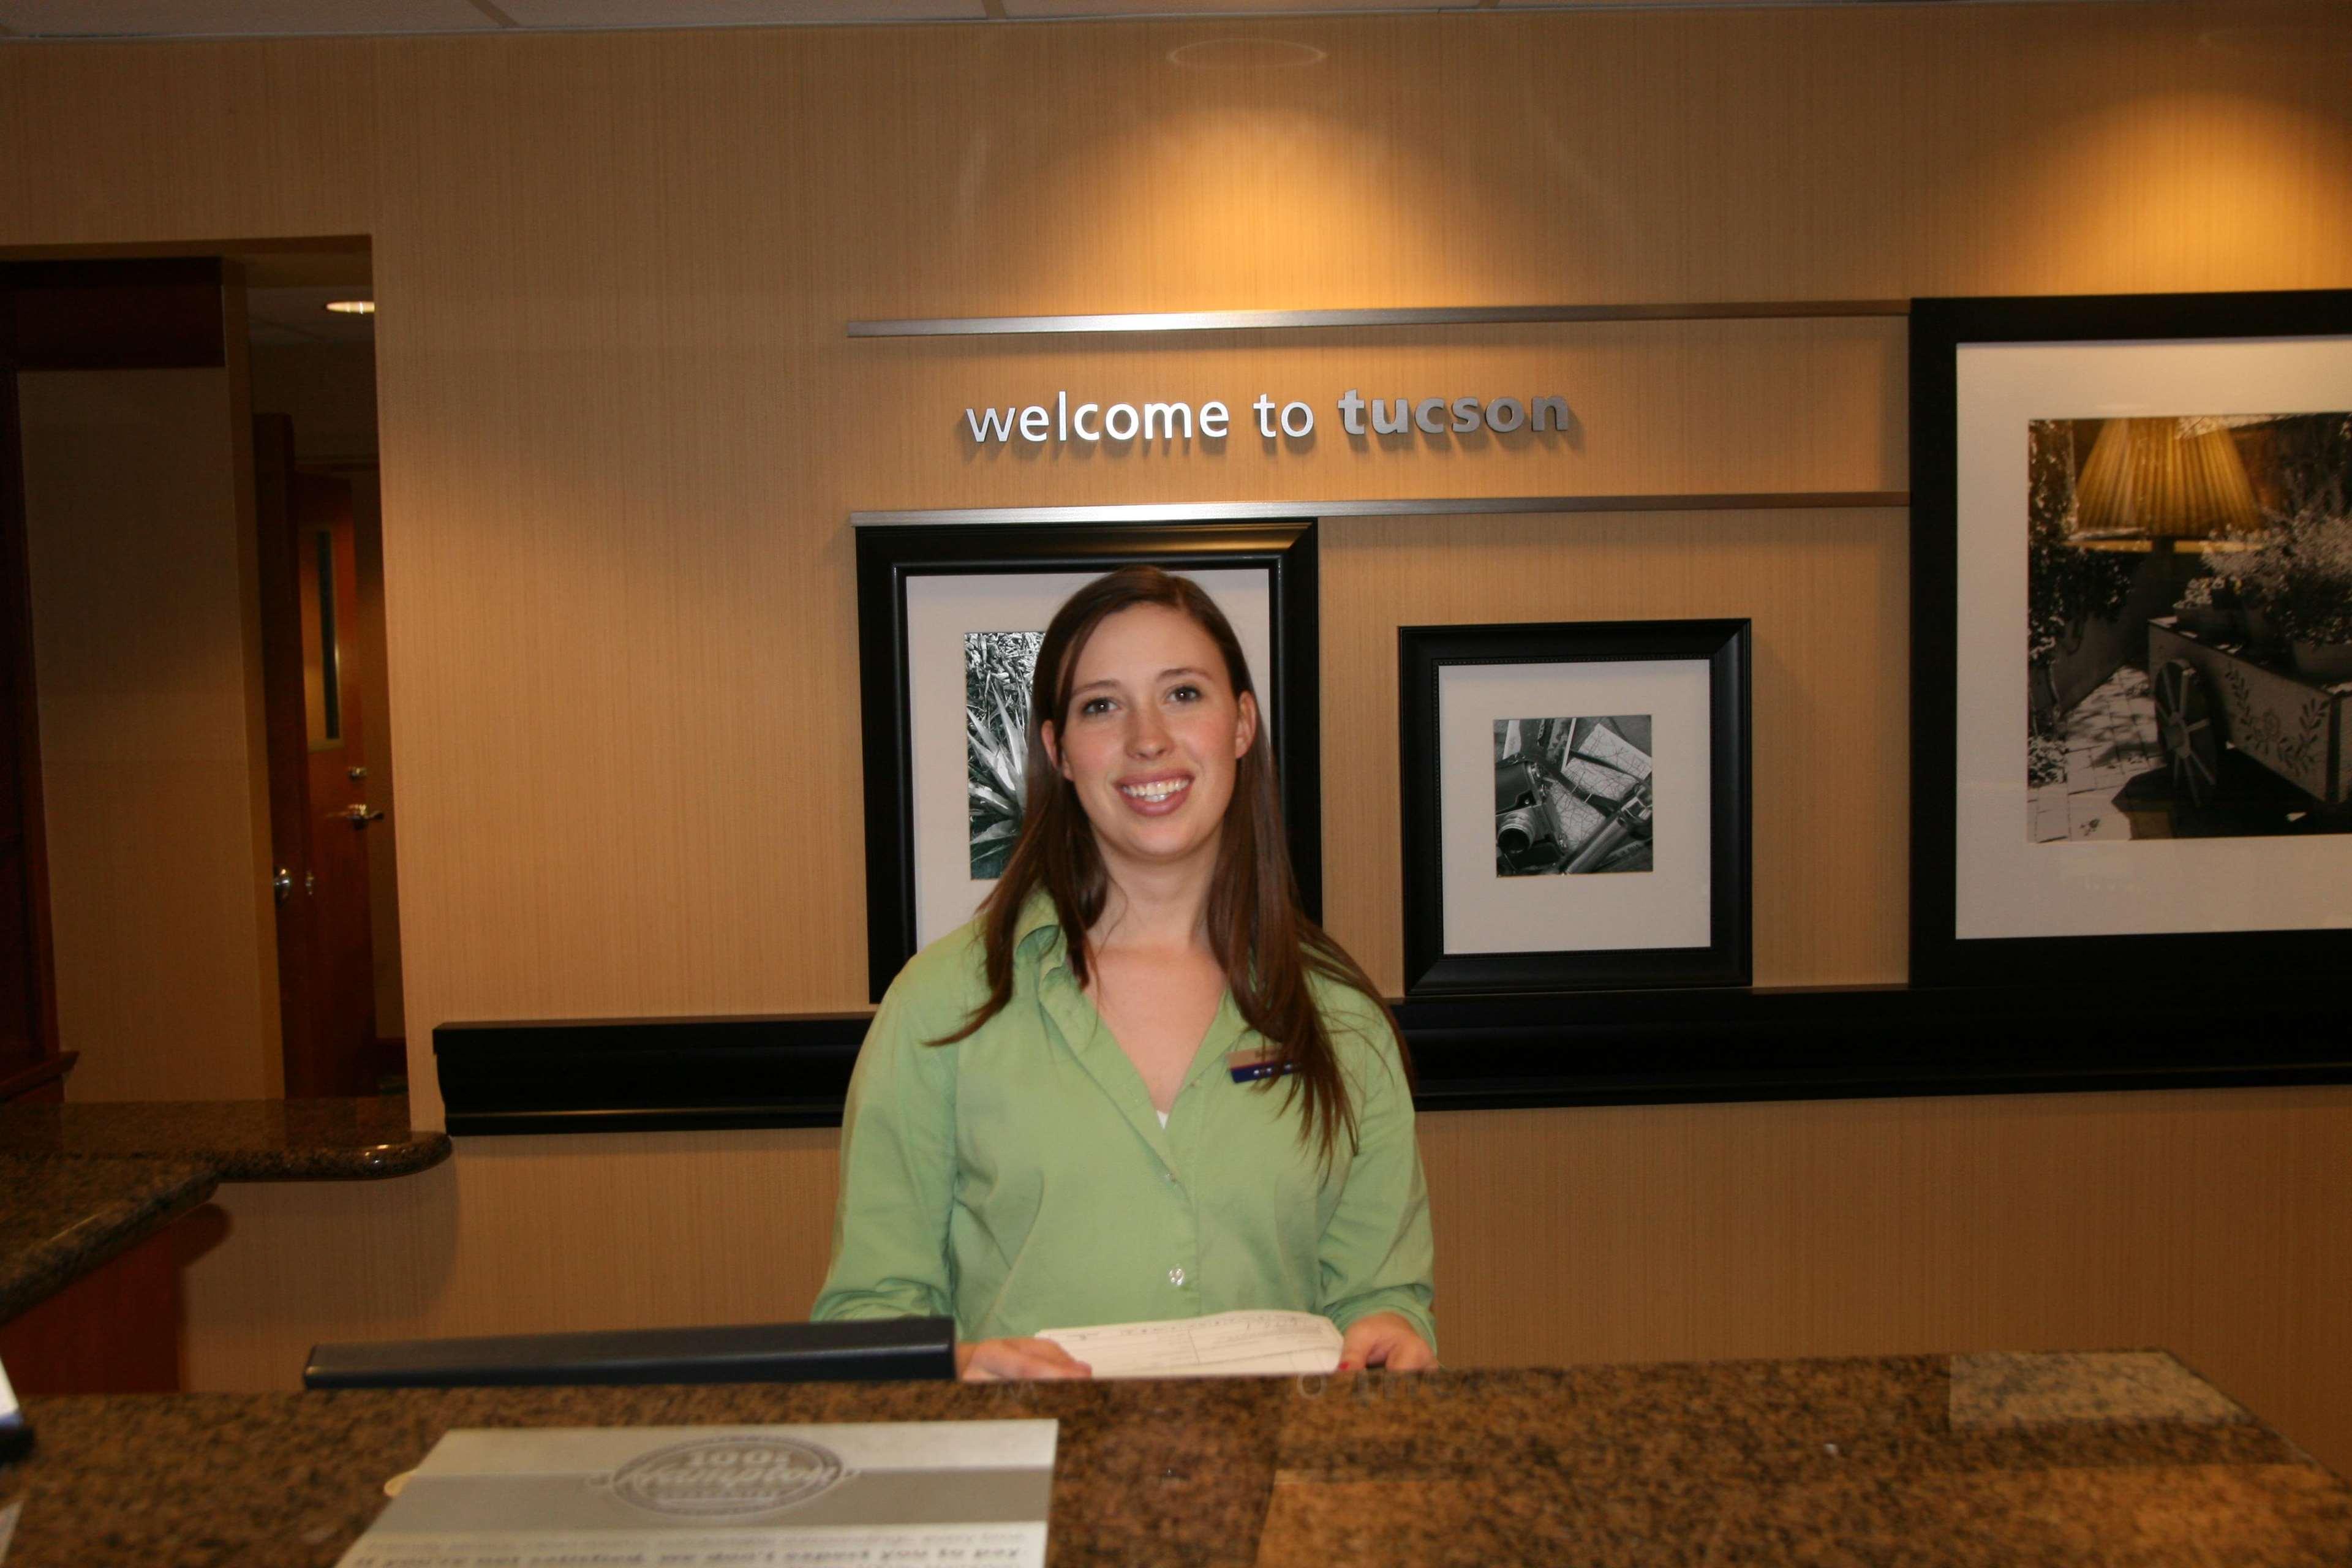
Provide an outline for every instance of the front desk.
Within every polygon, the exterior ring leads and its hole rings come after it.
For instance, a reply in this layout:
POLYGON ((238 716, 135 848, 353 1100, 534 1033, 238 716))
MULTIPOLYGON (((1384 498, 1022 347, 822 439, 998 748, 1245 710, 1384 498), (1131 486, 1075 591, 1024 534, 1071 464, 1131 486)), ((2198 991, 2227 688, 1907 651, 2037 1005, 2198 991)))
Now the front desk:
POLYGON ((0 1356, 19 1393, 171 1391, 184 1386, 182 1271, 184 1261, 219 1240, 222 1218, 196 1214, 221 1183, 372 1182, 415 1174, 448 1158, 453 1147, 445 1132, 412 1129, 405 1096, 309 1100, 31 1103, 0 1104, 0 1356))
POLYGON ((1053 1417, 1060 1422, 1047 1552, 1054 1564, 1428 1565, 1433 1564, 2210 1564, 2265 1568, 2352 1562, 2352 1489, 2168 1354, 2145 1352, 1692 1363, 1384 1376, 1106 1384, 712 1386, 81 1397, 28 1401, 40 1444, 29 1461, 0 1468, 0 1520, 18 1510, 6 1568, 236 1563, 258 1568, 333 1564, 383 1507, 383 1481, 415 1467, 445 1430, 478 1426, 698 1425, 1053 1417))
MULTIPOLYGON (((2352 966, 2352 832, 2232 779, 2210 839, 2126 839, 2164 758, 2139 743, 2137 666, 2195 665, 2195 637, 2147 630, 2257 551, 2245 507, 2086 523, 2095 412, 2137 407, 2200 455, 2165 469, 2281 510, 2305 465, 2352 495, 2352 445, 2307 422, 2352 410, 2352 6, 2335 0, 2031 4, 1413 4, 1150 6, 1079 25, 1026 17, 1126 0, 864 0, 961 25, 534 30, 595 7, 445 5, 477 34, 0 42, 0 257, 9 267, 203 261, 220 363, 149 377, 151 442, 94 371, 0 371, 29 441, 0 442, 35 666, 66 1049, 86 1047, 77 1093, 266 1093, 273 952, 250 412, 285 412, 372 519, 348 678, 397 809, 359 842, 396 831, 401 1016, 421 1127, 245 1102, 0 1114, 0 1328, 146 1342, 163 1386, 278 1387, 314 1342, 747 1321, 811 1310, 838 1206, 836 1119, 865 1007, 990 849, 970 638, 1043 630, 1070 557, 1150 531, 1180 566, 1246 524, 1294 537, 1261 574, 1266 709, 1318 920, 1405 1008, 1448 1353, 1486 1365, 1658 1362, 1330 1384, 139 1394, 21 1376, 41 1447, 0 1477, 0 1564, 333 1563, 442 1431, 468 1426, 1057 1416, 1052 1543, 1057 1563, 2352 1563, 2352 1495, 2276 1427, 2352 1474, 2352 1063, 2336 977, 2352 966), (308 258, 366 273, 373 347, 252 343, 247 300, 308 258), (2055 1345, 2168 1345, 2253 1404, 2252 1415, 2144 1360, 1667 1363, 1667 1357, 2055 1345), (1633 747, 1583 830, 1558 792, 1500 790, 1512 757, 1566 773, 1584 719, 1633 747), (1685 654, 1653 694, 1617 679, 1699 623, 1746 626, 1738 681, 1685 654), (1651 870, 1568 871, 1653 806, 1651 870), (1446 709, 1473 658, 1443 627, 1536 674, 1446 709), (269 383, 348 389, 286 411, 269 383)), ((2302 732, 2302 693, 2266 727, 2352 791, 2352 717, 2302 732)))

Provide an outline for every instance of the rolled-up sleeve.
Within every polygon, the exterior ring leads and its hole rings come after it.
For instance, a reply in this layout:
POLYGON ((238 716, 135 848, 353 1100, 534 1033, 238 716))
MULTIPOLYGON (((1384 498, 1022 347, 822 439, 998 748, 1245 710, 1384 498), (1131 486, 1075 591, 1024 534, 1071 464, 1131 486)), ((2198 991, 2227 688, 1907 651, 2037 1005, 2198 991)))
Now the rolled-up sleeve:
POLYGON ((938 965, 919 961, 892 984, 861 1047, 846 1100, 840 1149, 840 1186, 829 1271, 810 1315, 816 1321, 953 1314, 953 1284, 949 1241, 955 1170, 955 1079, 958 1047, 926 1043, 961 1026, 953 1008, 937 1005, 940 977, 924 973, 938 965))
POLYGON ((1364 1016, 1333 1021, 1339 1027, 1353 1027, 1365 1044, 1358 1050, 1342 1049, 1342 1059, 1362 1061, 1362 1071, 1349 1075, 1358 1120, 1358 1144, 1319 1247, 1324 1312, 1343 1331, 1357 1320, 1379 1311, 1396 1311, 1434 1349, 1433 1247, 1427 1194, 1415 1134, 1412 1101, 1394 1037, 1384 1018, 1367 1006, 1364 1016))

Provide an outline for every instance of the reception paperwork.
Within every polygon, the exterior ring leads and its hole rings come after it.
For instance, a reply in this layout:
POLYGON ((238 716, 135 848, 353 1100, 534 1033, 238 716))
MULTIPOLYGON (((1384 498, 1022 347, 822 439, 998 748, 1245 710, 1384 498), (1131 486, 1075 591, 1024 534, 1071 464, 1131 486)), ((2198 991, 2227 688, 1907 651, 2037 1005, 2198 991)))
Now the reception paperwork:
POLYGON ((1041 1334, 1091 1367, 1097 1378, 1136 1378, 1330 1373, 1338 1366, 1343 1341, 1332 1321, 1319 1315, 1285 1310, 1234 1310, 1204 1318, 1043 1331, 1041 1334))
POLYGON ((986 1564, 998 1568, 1043 1568, 1057 1426, 1053 1419, 962 1422, 742 1426, 458 1430, 446 1433, 402 1484, 392 1504, 342 1559, 341 1568, 832 1568, 887 1563, 901 1568, 986 1564))

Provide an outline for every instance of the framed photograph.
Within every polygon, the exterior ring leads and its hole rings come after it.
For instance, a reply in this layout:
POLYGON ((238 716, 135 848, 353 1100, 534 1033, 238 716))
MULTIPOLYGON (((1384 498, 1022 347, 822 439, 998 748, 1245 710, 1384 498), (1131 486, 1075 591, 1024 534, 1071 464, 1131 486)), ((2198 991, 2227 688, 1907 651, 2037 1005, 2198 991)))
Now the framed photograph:
POLYGON ((1275 748, 1293 864, 1306 908, 1319 914, 1320 878, 1316 532, 1312 521, 1100 524, 873 524, 857 531, 860 667, 864 733, 869 984, 875 1001, 914 952, 971 919, 1009 858, 1021 821, 1030 683, 1043 633, 1055 609, 1082 584, 1120 566, 1149 562, 1198 581, 1230 619, 1250 664, 1266 733, 1275 748))
POLYGON ((1407 998, 1660 986, 1745 986, 1750 982, 1750 626, 1744 619, 1408 627, 1400 629, 1404 934, 1407 998))
POLYGON ((2352 954, 2352 292, 1915 300, 1911 321, 1913 513, 1913 984, 2133 984, 2182 991, 2311 979, 2352 954))

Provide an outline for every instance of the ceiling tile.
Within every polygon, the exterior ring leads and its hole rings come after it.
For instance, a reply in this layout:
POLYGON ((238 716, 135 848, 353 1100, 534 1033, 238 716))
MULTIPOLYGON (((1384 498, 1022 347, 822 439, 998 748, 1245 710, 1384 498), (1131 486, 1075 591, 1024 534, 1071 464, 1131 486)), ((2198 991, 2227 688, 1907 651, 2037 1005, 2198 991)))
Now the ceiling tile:
MULTIPOLYGON (((1602 10, 1654 9, 1667 10, 1814 7, 1835 5, 1886 5, 1920 4, 1923 0, 1495 0, 1499 6, 1507 9, 1602 10)), ((2113 4, 2144 3, 2147 0, 1939 0, 1945 4, 2014 4, 2066 3, 2113 4)))
POLYGON ((1496 3, 1509 9, 1681 9, 1836 4, 1898 4, 1905 0, 0 0, 0 31, 30 37, 167 37, 475 32, 500 30, 502 17, 523 28, 545 30, 980 21, 995 10, 1011 18, 1226 16, 1466 9, 1496 3))
POLYGON ((1478 0, 1003 0, 1006 16, 1018 19, 1097 16, 1278 16, 1311 13, 1352 13, 1472 8, 1478 0))
POLYGON ((30 37, 172 37, 460 32, 495 29, 499 24, 467 0, 0 0, 0 26, 30 37))
POLYGON ((906 22, 984 19, 986 13, 982 0, 491 0, 520 26, 535 29, 594 28, 671 28, 798 24, 906 22))

